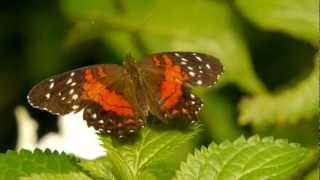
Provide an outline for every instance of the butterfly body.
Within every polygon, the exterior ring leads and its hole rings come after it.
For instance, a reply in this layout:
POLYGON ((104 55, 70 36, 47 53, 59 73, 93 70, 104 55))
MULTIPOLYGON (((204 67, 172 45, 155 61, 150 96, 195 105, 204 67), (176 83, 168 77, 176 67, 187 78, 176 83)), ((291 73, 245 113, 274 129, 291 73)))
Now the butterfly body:
POLYGON ((190 87, 195 86, 209 87, 216 82, 223 70, 222 64, 215 58, 206 54, 190 52, 166 52, 164 53, 153 54, 146 57, 138 63, 130 57, 126 58, 122 67, 114 64, 101 64, 84 67, 52 77, 39 83, 29 92, 28 97, 29 102, 33 107, 48 111, 53 114, 62 115, 83 110, 83 116, 89 126, 93 126, 98 132, 105 133, 109 133, 119 137, 124 137, 139 130, 143 126, 149 114, 152 114, 162 121, 166 122, 176 117, 181 117, 191 122, 197 119, 197 115, 202 107, 202 101, 192 93, 190 87))

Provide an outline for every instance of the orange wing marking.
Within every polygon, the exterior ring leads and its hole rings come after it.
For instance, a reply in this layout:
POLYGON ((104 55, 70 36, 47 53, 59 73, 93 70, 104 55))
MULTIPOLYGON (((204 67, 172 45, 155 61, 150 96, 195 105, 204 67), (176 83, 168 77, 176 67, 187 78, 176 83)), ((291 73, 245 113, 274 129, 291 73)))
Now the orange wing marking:
MULTIPOLYGON (((111 91, 106 88, 103 84, 97 81, 96 80, 93 75, 91 69, 86 69, 84 73, 84 76, 86 81, 83 85, 82 87, 84 91, 84 94, 80 97, 85 100, 90 100, 95 102, 102 106, 104 110, 109 111, 111 111, 117 114, 117 115, 131 117, 134 115, 132 108, 128 101, 123 98, 122 96, 118 95, 115 91, 111 91)), ((98 69, 98 73, 97 73, 99 77, 104 76, 105 76, 105 72, 98 69)))
POLYGON ((106 77, 106 74, 102 66, 98 66, 97 75, 98 73, 99 78, 102 78, 106 77))
POLYGON ((171 59, 167 55, 163 55, 164 61, 164 69, 165 67, 164 75, 164 79, 161 85, 161 87, 160 98, 165 101, 164 102, 163 107, 167 109, 171 108, 177 104, 179 99, 182 95, 183 94, 182 89, 182 85, 184 81, 188 79, 188 76, 182 71, 180 66, 179 65, 175 65, 173 64, 171 59))
POLYGON ((160 66, 161 64, 159 59, 155 56, 153 58, 153 62, 156 66, 160 66))

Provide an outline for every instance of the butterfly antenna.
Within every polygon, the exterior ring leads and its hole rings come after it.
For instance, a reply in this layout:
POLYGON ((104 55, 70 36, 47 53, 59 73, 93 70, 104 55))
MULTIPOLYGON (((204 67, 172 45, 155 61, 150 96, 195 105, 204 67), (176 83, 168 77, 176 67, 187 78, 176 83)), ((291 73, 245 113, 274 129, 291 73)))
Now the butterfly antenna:
POLYGON ((131 53, 127 53, 129 54, 126 54, 125 59, 126 60, 133 60, 133 57, 131 53))
POLYGON ((135 69, 135 62, 136 64, 135 60, 131 54, 130 53, 126 55, 124 61, 123 60, 123 64, 126 68, 133 69, 131 68, 135 69))

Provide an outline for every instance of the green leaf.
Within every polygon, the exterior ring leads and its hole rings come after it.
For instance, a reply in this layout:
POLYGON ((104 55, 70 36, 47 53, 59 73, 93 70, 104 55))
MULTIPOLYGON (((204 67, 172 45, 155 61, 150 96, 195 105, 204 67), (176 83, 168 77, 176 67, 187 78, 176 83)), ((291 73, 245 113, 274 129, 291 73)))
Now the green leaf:
POLYGON ((307 41, 311 43, 316 47, 318 46, 318 24, 319 20, 318 9, 318 1, 312 0, 250 0, 235 0, 236 4, 244 16, 248 17, 247 18, 258 26, 266 30, 273 31, 280 31, 291 35, 294 37, 302 39, 307 41))
POLYGON ((319 65, 317 64, 314 69, 312 73, 305 79, 294 86, 283 90, 273 94, 258 95, 252 98, 247 98, 243 99, 240 103, 240 113, 239 120, 241 124, 251 124, 257 127, 263 127, 267 125, 282 124, 295 124, 302 120, 312 120, 318 113, 318 91, 319 87, 318 82, 318 69, 319 65))
POLYGON ((83 168, 91 172, 93 177, 107 179, 166 179, 172 178, 181 161, 185 160, 187 154, 193 150, 199 140, 201 129, 198 125, 193 125, 185 129, 168 129, 168 127, 164 128, 144 128, 137 139, 130 139, 123 142, 116 139, 110 139, 112 138, 102 136, 101 139, 103 142, 104 146, 107 150, 107 157, 99 159, 92 162, 84 161, 80 162, 83 168))
POLYGON ((176 179, 232 179, 290 179, 302 165, 307 155, 307 150, 301 147, 297 144, 288 143, 286 140, 275 140, 272 138, 265 138, 261 139, 257 136, 254 136, 246 140, 244 137, 239 138, 233 142, 226 141, 218 145, 213 143, 207 148, 204 147, 194 153, 195 154, 188 157, 186 162, 182 163, 181 168, 177 173, 176 179))
POLYGON ((26 177, 19 178, 22 180, 69 180, 73 179, 80 180, 91 180, 91 178, 90 178, 84 174, 80 173, 76 173, 73 172, 69 173, 62 173, 64 174, 56 173, 43 173, 31 174, 30 176, 26 177))
POLYGON ((320 175, 319 168, 320 167, 317 167, 315 168, 303 179, 308 180, 318 180, 320 175))
POLYGON ((108 45, 120 54, 131 52, 134 56, 138 58, 147 53, 178 50, 181 51, 197 51, 204 52, 219 57, 225 66, 225 73, 219 84, 234 83, 241 87, 244 90, 251 93, 261 93, 265 91, 265 87, 258 79, 252 67, 250 58, 246 44, 239 27, 238 19, 232 12, 227 3, 222 1, 210 1, 202 0, 196 1, 190 0, 186 0, 182 3, 179 1, 163 0, 159 1, 133 0, 116 1, 120 4, 114 4, 115 1, 105 1, 97 0, 91 1, 77 0, 67 0, 62 2, 62 6, 64 11, 67 16, 76 21, 78 25, 71 31, 66 39, 66 45, 67 47, 92 37, 98 37, 104 39, 108 45))
POLYGON ((236 104, 232 102, 230 97, 224 96, 219 94, 215 92, 208 94, 204 94, 203 99, 205 105, 201 114, 201 119, 205 124, 205 126, 208 130, 208 132, 215 141, 218 142, 225 140, 234 140, 245 132, 239 128, 241 127, 237 123, 236 104))
POLYGON ((90 179, 85 174, 81 172, 77 164, 77 160, 73 157, 68 156, 64 153, 60 154, 56 152, 51 152, 47 149, 44 153, 40 150, 36 150, 32 152, 26 150, 22 150, 18 152, 13 151, 9 151, 5 154, 0 154, 0 179, 13 179, 26 178, 37 177, 41 179, 46 179, 44 174, 52 174, 47 178, 52 180, 52 177, 81 177, 81 179, 90 179))
POLYGON ((106 158, 104 157, 93 160, 81 160, 81 162, 79 163, 82 168, 89 172, 92 177, 96 177, 94 178, 97 179, 101 178, 111 180, 116 178, 111 171, 112 167, 112 165, 110 161, 106 158))

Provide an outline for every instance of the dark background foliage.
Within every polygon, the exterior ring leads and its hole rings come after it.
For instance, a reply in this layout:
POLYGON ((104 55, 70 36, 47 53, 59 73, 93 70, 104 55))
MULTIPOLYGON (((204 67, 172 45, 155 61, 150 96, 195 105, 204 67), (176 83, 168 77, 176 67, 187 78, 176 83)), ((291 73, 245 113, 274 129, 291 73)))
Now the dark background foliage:
POLYGON ((194 3, 178 1, 128 1, 112 0, 77 1, 73 0, 59 1, 14 0, 3 3, 0 10, 0 84, 0 152, 15 148, 17 130, 14 110, 17 105, 24 105, 40 124, 39 137, 50 131, 57 131, 56 118, 47 113, 32 109, 26 102, 26 94, 34 84, 51 75, 86 65, 98 63, 116 63, 121 64, 122 58, 131 52, 137 59, 148 53, 170 50, 194 50, 208 53, 219 57, 226 66, 226 73, 214 90, 201 90, 197 91, 205 102, 205 109, 201 116, 202 121, 206 124, 209 140, 221 141, 227 139, 233 140, 242 134, 249 136, 255 134, 285 138, 309 148, 316 148, 317 127, 315 102, 309 99, 317 99, 316 85, 312 86, 310 91, 299 90, 297 86, 306 82, 304 87, 310 86, 306 81, 313 71, 316 62, 314 57, 317 51, 316 23, 303 20, 316 18, 315 10, 305 9, 317 4, 310 1, 299 2, 287 0, 282 4, 270 3, 271 1, 247 1, 243 0, 229 1, 199 0, 194 3), (268 10, 276 10, 277 4, 283 11, 284 20, 268 14, 268 10), (302 14, 296 22, 294 14, 298 8, 297 14, 302 14), (302 101, 293 101, 298 97, 302 101), (304 97, 310 92, 310 97, 304 97))

